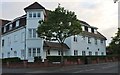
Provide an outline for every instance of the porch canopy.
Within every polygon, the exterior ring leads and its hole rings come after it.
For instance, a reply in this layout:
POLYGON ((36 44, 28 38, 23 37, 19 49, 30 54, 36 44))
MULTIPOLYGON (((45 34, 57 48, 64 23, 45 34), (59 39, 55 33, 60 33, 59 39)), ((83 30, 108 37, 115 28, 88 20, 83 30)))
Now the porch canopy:
POLYGON ((44 46, 43 44, 44 49, 48 49, 57 50, 62 50, 60 49, 66 50, 71 49, 65 44, 66 43, 62 44, 62 47, 60 43, 56 42, 52 42, 44 41, 44 46))

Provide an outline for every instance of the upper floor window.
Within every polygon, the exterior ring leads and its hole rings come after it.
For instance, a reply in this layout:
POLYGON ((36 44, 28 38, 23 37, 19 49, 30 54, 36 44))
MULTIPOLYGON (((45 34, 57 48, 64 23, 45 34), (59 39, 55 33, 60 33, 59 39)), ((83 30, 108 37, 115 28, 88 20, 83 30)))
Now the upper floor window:
POLYGON ((95 43, 97 46, 97 39, 95 39, 95 43))
POLYGON ((32 18, 32 13, 30 12, 29 14, 29 18, 32 18))
POLYGON ((74 56, 78 56, 78 50, 74 50, 74 56))
POLYGON ((10 27, 9 26, 8 24, 6 27, 6 31, 8 31, 10 27))
POLYGON ((88 27, 86 26, 85 26, 85 31, 89 32, 88 31, 88 27))
POLYGON ((47 50, 47 54, 51 55, 50 54, 50 50, 47 50))
POLYGON ((101 43, 103 43, 103 40, 101 40, 101 43))
POLYGON ((94 28, 91 28, 91 32, 94 33, 94 28))
POLYGON ((2 27, 2 33, 4 33, 4 27, 2 27))
POLYGON ((31 38, 36 38, 37 36, 37 34, 36 29, 28 29, 28 37, 31 38))
POLYGON ((59 55, 61 55, 61 51, 59 49, 58 54, 59 55))
POLYGON ((92 38, 88 37, 88 43, 91 44, 91 39, 92 38))
POLYGON ((37 17, 40 17, 41 16, 40 13, 37 13, 37 17))
POLYGON ((4 38, 2 41, 2 46, 4 46, 4 38))
POLYGON ((36 13, 33 13, 33 17, 36 18, 36 13))
POLYGON ((77 36, 74 36, 73 40, 75 41, 73 42, 77 42, 77 36))

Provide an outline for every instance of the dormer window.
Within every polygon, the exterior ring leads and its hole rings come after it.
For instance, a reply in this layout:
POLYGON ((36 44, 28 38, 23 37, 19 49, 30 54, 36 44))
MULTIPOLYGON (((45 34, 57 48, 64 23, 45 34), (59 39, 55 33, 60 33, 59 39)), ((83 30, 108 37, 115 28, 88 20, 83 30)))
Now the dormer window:
POLYGON ((94 28, 91 28, 91 32, 94 33, 94 28))
POLYGON ((36 18, 36 13, 33 13, 33 17, 36 18))
POLYGON ((9 25, 6 26, 6 31, 10 30, 9 29, 9 25))
POLYGON ((41 16, 40 13, 37 13, 37 17, 40 17, 41 16))
POLYGON ((85 26, 85 31, 89 32, 88 31, 88 27, 86 26, 85 26))

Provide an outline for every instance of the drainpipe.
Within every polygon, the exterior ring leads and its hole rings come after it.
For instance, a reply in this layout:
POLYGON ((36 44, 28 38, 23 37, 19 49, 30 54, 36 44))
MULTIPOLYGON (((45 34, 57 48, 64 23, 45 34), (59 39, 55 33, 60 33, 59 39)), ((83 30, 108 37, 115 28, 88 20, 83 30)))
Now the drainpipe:
POLYGON ((28 59, 26 57, 27 53, 26 48, 26 25, 25 28, 25 44, 24 51, 25 49, 24 60, 28 59))

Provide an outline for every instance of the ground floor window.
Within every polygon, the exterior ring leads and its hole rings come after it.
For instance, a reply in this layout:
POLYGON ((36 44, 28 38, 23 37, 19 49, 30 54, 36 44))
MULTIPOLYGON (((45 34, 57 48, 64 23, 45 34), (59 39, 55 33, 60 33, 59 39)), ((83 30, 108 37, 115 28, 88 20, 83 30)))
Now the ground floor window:
POLYGON ((28 56, 31 57, 40 56, 40 48, 28 48, 28 56))
POLYGON ((78 56, 78 50, 74 50, 74 55, 77 56, 78 56))
POLYGON ((17 55, 17 51, 14 51, 14 55, 16 58, 17 55))
POLYGON ((101 52, 101 55, 104 55, 104 52, 101 52))
POLYGON ((58 54, 59 55, 61 55, 61 51, 59 49, 58 54))
POLYGON ((8 52, 7 55, 8 59, 10 56, 10 52, 8 52))
POLYGON ((2 58, 4 58, 4 53, 2 53, 2 58))
POLYGON ((82 56, 85 56, 86 54, 86 52, 84 51, 82 51, 82 56))
POLYGON ((98 55, 98 52, 95 52, 95 55, 98 55))
POLYGON ((89 56, 93 55, 92 54, 91 50, 90 52, 89 50, 89 56))

